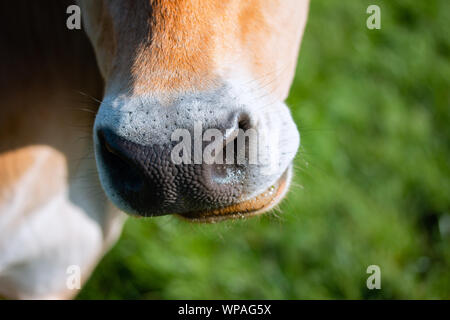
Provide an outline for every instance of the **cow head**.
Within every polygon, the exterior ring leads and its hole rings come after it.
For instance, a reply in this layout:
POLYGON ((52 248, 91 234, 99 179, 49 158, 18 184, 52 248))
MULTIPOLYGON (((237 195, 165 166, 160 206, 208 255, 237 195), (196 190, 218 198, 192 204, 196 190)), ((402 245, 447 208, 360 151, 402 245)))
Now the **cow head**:
POLYGON ((119 208, 131 214, 150 216, 166 214, 178 214, 191 220, 210 221, 252 215, 266 211, 278 203, 287 190, 291 178, 292 162, 299 145, 299 134, 284 100, 288 93, 296 65, 298 49, 306 20, 308 2, 300 0, 172 0, 103 1, 80 1, 86 31, 94 47, 101 72, 105 80, 105 94, 95 121, 94 134, 96 159, 101 182, 107 195, 119 208))

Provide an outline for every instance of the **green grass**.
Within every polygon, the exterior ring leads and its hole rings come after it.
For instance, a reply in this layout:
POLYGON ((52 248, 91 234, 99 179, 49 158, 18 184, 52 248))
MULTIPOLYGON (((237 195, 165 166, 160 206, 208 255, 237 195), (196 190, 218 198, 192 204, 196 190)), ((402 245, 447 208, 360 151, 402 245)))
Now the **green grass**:
POLYGON ((212 225, 192 225, 172 217, 128 221, 120 241, 105 257, 78 298, 177 299, 229 299, 402 298, 450 298, 450 170, 449 166, 450 68, 450 1, 400 1, 352 0, 342 1, 312 0, 308 24, 302 45, 296 77, 287 101, 302 135, 302 147, 296 158, 296 175, 293 188, 277 213, 244 221, 235 221, 212 225), (365 26, 368 4, 378 4, 381 8, 382 30, 368 30, 365 26), (381 267, 381 290, 367 290, 366 285, 366 268, 373 263, 381 267))

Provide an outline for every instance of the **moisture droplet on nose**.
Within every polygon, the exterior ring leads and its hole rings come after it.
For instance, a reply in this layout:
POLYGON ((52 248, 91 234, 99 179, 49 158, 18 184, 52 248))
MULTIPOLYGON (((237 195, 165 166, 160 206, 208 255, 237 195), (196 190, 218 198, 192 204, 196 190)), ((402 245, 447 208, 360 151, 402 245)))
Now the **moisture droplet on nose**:
POLYGON ((220 184, 235 184, 239 182, 243 178, 244 174, 243 170, 235 166, 231 165, 217 165, 215 166, 214 167, 214 172, 212 176, 214 182, 220 184))

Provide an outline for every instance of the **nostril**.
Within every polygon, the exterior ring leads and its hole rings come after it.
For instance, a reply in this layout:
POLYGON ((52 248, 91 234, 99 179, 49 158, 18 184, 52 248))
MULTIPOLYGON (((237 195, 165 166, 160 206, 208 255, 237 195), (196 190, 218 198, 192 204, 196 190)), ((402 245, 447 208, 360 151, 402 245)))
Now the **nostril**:
POLYGON ((105 149, 106 149, 106 151, 114 155, 122 158, 119 152, 114 149, 106 139, 103 139, 103 144, 102 144, 105 149))
POLYGON ((250 129, 252 128, 252 124, 250 116, 246 113, 240 113, 238 119, 238 129, 241 129, 245 131, 250 129))
POLYGON ((237 112, 232 114, 228 123, 228 127, 226 127, 224 145, 224 147, 231 142, 237 138, 239 132, 244 133, 251 129, 253 129, 255 125, 253 120, 248 113, 244 112, 237 112))
POLYGON ((125 139, 121 138, 111 131, 109 130, 99 130, 98 135, 100 143, 104 151, 121 159, 125 162, 132 164, 135 157, 135 153, 133 149, 129 146, 127 144, 125 139))
POLYGON ((107 135, 104 133, 99 134, 99 135, 102 146, 107 153, 118 158, 127 163, 132 164, 132 159, 131 155, 128 155, 128 150, 126 150, 122 147, 118 145, 113 134, 110 133, 107 135))
POLYGON ((223 144, 223 146, 219 154, 215 156, 215 165, 213 171, 213 177, 217 177, 219 181, 227 181, 227 176, 238 177, 242 177, 242 172, 249 163, 250 155, 254 155, 255 147, 257 140, 256 130, 254 128, 255 124, 254 121, 247 112, 240 111, 232 114, 227 123, 223 144))
POLYGON ((97 132, 101 148, 101 154, 104 164, 111 173, 115 176, 121 176, 121 182, 127 191, 138 192, 143 186, 144 182, 142 178, 142 171, 136 163, 133 150, 127 147, 126 143, 122 139, 112 132, 108 130, 100 130, 97 132))

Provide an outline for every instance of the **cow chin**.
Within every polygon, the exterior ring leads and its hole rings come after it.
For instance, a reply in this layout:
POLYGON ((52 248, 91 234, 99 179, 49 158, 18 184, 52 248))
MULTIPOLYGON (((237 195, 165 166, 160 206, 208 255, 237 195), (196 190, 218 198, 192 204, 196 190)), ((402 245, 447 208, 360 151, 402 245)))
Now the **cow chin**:
POLYGON ((287 192, 292 178, 292 163, 277 181, 262 193, 239 203, 229 206, 212 210, 183 213, 178 215, 185 220, 192 222, 205 223, 214 223, 231 219, 242 219, 259 215, 267 212, 274 208, 283 198, 287 192))

